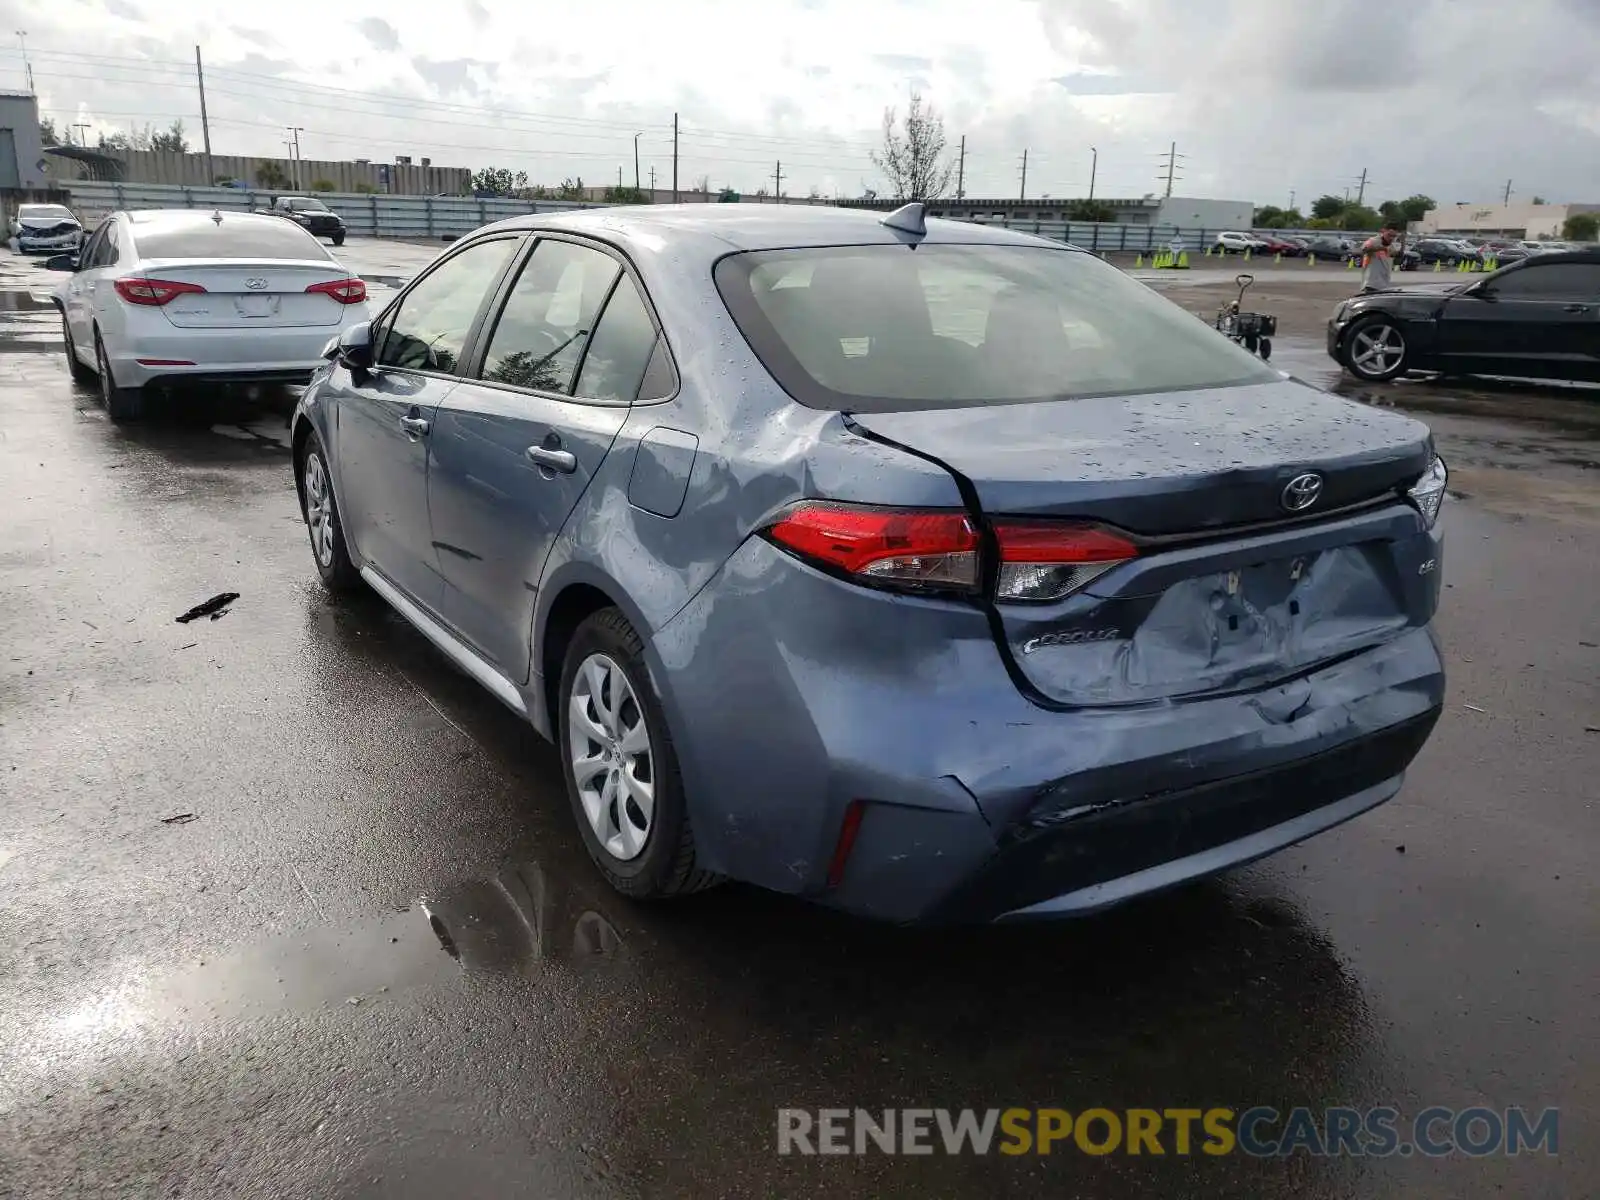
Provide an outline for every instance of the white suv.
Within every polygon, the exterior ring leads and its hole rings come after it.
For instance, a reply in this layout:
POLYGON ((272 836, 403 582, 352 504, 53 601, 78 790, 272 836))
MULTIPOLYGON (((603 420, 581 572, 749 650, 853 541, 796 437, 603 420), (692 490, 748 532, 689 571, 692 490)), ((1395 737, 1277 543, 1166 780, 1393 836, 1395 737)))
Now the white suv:
POLYGON ((1237 232, 1223 232, 1218 234, 1214 244, 1214 249, 1219 249, 1225 252, 1242 253, 1248 250, 1259 252, 1267 249, 1267 243, 1249 234, 1237 232))

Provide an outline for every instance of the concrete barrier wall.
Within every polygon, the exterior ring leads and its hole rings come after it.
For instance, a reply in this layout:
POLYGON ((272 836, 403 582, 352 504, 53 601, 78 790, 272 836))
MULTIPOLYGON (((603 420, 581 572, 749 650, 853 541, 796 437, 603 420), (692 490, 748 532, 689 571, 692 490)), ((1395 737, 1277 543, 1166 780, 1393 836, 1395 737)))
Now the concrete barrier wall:
MULTIPOLYGON (((106 151, 107 155, 120 161, 127 186, 152 184, 206 188, 221 176, 240 180, 253 187, 260 184, 262 169, 270 164, 293 185, 282 190, 309 191, 320 180, 334 185, 334 191, 354 193, 366 187, 383 193, 417 195, 464 194, 470 191, 471 173, 467 168, 312 160, 303 160, 297 164, 289 159, 212 155, 209 176, 204 154, 169 151, 106 151)), ((90 170, 86 163, 60 155, 51 156, 51 172, 64 183, 88 178, 90 170)))

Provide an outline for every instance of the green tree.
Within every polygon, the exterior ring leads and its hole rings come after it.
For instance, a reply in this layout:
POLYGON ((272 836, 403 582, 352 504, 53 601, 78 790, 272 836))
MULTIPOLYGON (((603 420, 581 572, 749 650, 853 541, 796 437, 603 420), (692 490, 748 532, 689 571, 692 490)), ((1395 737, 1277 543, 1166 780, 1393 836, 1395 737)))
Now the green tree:
POLYGON ((1254 216, 1254 228, 1277 229, 1300 228, 1305 225, 1305 216, 1296 208, 1285 209, 1269 205, 1256 209, 1254 216))
POLYGON ((180 119, 174 121, 167 130, 149 133, 149 148, 153 150, 187 153, 189 149, 184 130, 183 123, 180 119))
POLYGON ((1350 206, 1350 202, 1344 198, 1328 194, 1320 197, 1313 204, 1311 212, 1313 217, 1327 220, 1341 217, 1346 209, 1350 206))
POLYGON ((39 122, 38 131, 41 144, 48 147, 60 145, 60 140, 54 120, 50 118, 42 118, 39 122))
POLYGON ((378 193, 378 187, 370 182, 358 182, 353 189, 355 193, 369 195, 378 193))
POLYGON ((896 130, 896 111, 892 107, 885 110, 883 117, 883 149, 869 153, 871 160, 888 179, 897 200, 936 200, 947 191, 955 173, 955 164, 944 155, 946 141, 942 119, 931 106, 925 107, 920 94, 913 91, 901 129, 896 130))
POLYGON ((606 188, 604 194, 605 202, 613 204, 647 204, 652 202, 650 195, 643 189, 630 186, 612 186, 606 188))
POLYGON ((1437 208, 1437 203, 1430 197, 1420 193, 1414 194, 1399 202, 1399 206, 1407 223, 1411 223, 1421 221, 1427 212, 1437 208))
POLYGON ((334 182, 324 179, 316 179, 311 182, 309 186, 310 190, 316 192, 333 192, 337 190, 334 182))
POLYGON ((1570 241, 1591 242, 1600 239, 1600 214, 1588 212, 1580 212, 1568 216, 1563 225, 1563 238, 1570 241))
POLYGON ((525 172, 513 172, 505 168, 486 167, 475 172, 471 180, 471 189, 474 194, 502 197, 509 196, 517 189, 526 187, 528 178, 525 172))
POLYGON ((266 160, 256 169, 255 176, 258 185, 269 190, 280 190, 286 188, 289 184, 289 178, 283 169, 276 161, 266 160))
POLYGON ((586 187, 581 177, 564 179, 557 191, 559 199, 567 201, 581 201, 587 198, 586 187))
POLYGON ((1367 206, 1350 205, 1340 214, 1339 223, 1345 231, 1360 231, 1377 229, 1385 220, 1378 212, 1367 206))
POLYGON ((1548 202, 1544 197, 1535 195, 1532 199, 1531 203, 1536 206, 1545 206, 1548 202))
POLYGON ((1072 202, 1067 208, 1067 216, 1070 221, 1090 223, 1111 223, 1116 221, 1116 212, 1111 206, 1103 202, 1082 199, 1072 202))

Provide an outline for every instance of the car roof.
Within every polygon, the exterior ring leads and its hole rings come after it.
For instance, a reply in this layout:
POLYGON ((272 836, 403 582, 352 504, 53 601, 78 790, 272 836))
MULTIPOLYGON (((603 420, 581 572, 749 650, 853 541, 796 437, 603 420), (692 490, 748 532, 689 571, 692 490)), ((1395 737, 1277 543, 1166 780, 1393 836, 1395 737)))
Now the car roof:
MULTIPOLYGON (((903 244, 909 236, 881 224, 888 212, 804 204, 704 204, 632 205, 536 214, 504 220, 485 229, 566 231, 651 249, 670 238, 679 252, 696 248, 707 257, 719 257, 727 252, 834 245, 903 244)), ((1051 245, 1068 251, 1078 248, 995 226, 928 217, 923 244, 988 244, 1030 246, 1051 245)))
POLYGON ((1543 251, 1538 253, 1538 260, 1541 264, 1570 262, 1588 264, 1600 264, 1600 248, 1594 249, 1559 251, 1543 251))

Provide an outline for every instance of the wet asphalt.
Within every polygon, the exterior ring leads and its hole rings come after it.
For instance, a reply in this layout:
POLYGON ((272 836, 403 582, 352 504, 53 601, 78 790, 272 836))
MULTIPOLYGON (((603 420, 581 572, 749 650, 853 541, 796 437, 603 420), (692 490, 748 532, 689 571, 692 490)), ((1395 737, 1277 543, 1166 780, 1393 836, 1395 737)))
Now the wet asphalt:
MULTIPOLYGON (((52 278, 0 252, 0 1196, 371 1197, 1059 1195, 1550 1197, 1592 1195, 1600 1172, 1600 820, 1600 400, 1572 389, 1399 384, 1358 393, 1428 418, 1453 469, 1440 632, 1452 673, 1447 711, 1397 800, 1320 838, 1235 874, 1068 925, 933 933, 872 927, 733 885, 664 907, 642 907, 611 895, 590 867, 570 819, 554 753, 375 599, 334 604, 317 585, 289 477, 285 396, 216 400, 122 429, 68 380, 55 313, 38 300, 52 278), (774 1151, 777 1107, 1216 1106, 1560 1107, 1559 1155, 1477 1159, 1052 1156, 780 1158, 774 1151), (240 593, 223 617, 178 625, 174 616, 222 591, 240 593)), ((399 281, 431 250, 352 242, 348 257, 363 273, 399 281)), ((1310 330, 1281 338, 1277 364, 1326 385, 1337 381, 1310 330)))

